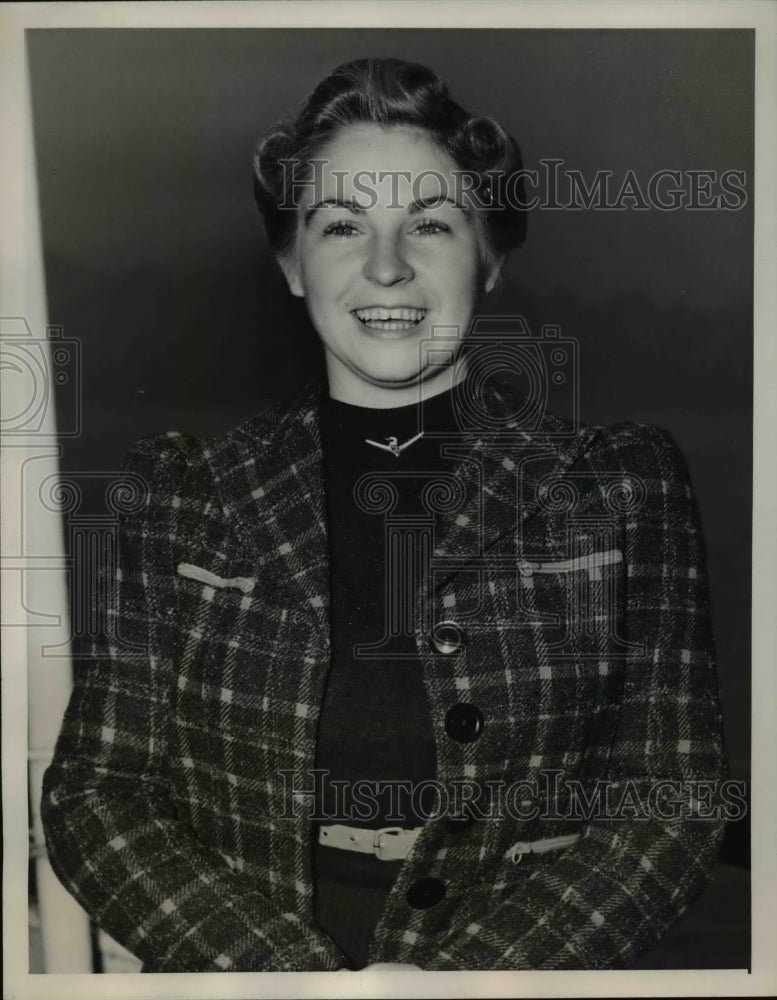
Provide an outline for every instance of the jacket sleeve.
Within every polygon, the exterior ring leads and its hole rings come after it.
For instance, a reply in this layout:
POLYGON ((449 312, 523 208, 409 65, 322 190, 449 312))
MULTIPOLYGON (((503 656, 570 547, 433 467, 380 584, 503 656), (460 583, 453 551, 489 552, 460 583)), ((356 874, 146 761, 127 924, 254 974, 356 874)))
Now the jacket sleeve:
POLYGON ((626 623, 628 640, 644 648, 628 655, 618 725, 606 778, 615 786, 629 789, 636 807, 628 818, 607 816, 586 821, 580 840, 529 875, 518 871, 495 889, 492 904, 465 915, 426 955, 414 959, 426 969, 599 969, 624 967, 661 938, 708 882, 725 825, 719 808, 711 817, 691 816, 655 795, 662 781, 666 791, 687 804, 691 788, 715 804, 725 765, 703 542, 698 513, 684 458, 668 433, 655 428, 624 425, 612 432, 623 469, 639 475, 647 489, 644 505, 625 523, 627 572, 626 623), (707 783, 710 793, 689 782, 707 783))
POLYGON ((51 764, 44 777, 42 814, 50 860, 59 878, 100 927, 142 960, 145 971, 246 971, 333 970, 347 964, 328 936, 283 912, 242 874, 234 872, 219 852, 203 844, 176 816, 166 771, 167 706, 173 654, 153 655, 159 649, 148 638, 172 628, 172 607, 154 584, 159 567, 173 561, 175 532, 184 530, 184 516, 196 517, 204 502, 198 497, 195 469, 204 467, 197 443, 176 435, 142 439, 129 455, 124 469, 148 485, 141 508, 120 517, 118 533, 117 618, 110 638, 93 645, 92 656, 77 665, 74 688, 51 764))

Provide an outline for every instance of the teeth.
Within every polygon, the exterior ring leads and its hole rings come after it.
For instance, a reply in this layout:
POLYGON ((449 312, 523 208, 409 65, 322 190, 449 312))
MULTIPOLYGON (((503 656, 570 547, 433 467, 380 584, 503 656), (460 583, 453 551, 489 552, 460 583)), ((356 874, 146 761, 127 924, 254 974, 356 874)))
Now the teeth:
POLYGON ((375 307, 356 309, 355 313, 360 320, 364 322, 380 321, 387 322, 405 322, 418 323, 426 316, 426 310, 407 307, 393 308, 375 307))

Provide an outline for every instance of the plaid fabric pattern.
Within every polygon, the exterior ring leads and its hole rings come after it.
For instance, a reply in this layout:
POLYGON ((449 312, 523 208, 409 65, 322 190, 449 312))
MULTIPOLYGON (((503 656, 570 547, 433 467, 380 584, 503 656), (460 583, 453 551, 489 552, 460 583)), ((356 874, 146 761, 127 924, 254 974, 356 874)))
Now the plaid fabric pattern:
MULTIPOLYGON (((702 535, 684 460, 665 431, 631 424, 572 433, 553 416, 523 433, 509 417, 516 407, 508 392, 493 390, 487 403, 506 431, 490 440, 473 429, 454 449, 461 497, 439 505, 431 574, 417 596, 417 646, 431 709, 440 782, 526 783, 543 812, 480 819, 462 831, 451 831, 442 819, 429 819, 399 875, 372 939, 371 962, 412 962, 425 969, 622 968, 665 933, 710 877, 723 822, 639 815, 568 820, 566 779, 576 779, 594 794, 599 780, 647 799, 657 781, 716 781, 725 774, 702 535), (451 739, 445 713, 461 701, 478 706, 485 720, 480 738, 467 744, 451 739), (582 832, 574 847, 524 857, 518 866, 503 858, 512 843, 582 832), (429 641, 431 623, 456 620, 467 639, 460 655, 440 656, 429 641), (442 881, 444 897, 428 909, 412 908, 407 891, 424 876, 442 881)), ((126 463, 149 484, 144 508, 121 523, 118 611, 113 636, 81 663, 53 762, 45 776, 42 811, 51 861, 60 879, 100 925, 143 960, 145 971, 327 970, 348 964, 330 939, 314 926, 309 804, 317 722, 329 662, 328 559, 315 384, 291 407, 273 409, 205 445, 175 434, 142 439, 126 463), (250 579, 253 589, 209 584, 175 572, 184 561, 226 580, 250 579)))

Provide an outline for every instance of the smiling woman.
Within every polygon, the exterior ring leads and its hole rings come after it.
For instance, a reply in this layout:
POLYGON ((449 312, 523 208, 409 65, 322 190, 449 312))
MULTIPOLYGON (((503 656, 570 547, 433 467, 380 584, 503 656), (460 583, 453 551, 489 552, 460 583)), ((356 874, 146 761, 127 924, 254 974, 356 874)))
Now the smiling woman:
MULTIPOLYGON (((420 346, 436 326, 447 330, 450 347, 456 353, 470 324, 480 292, 480 229, 473 220, 474 206, 454 202, 440 193, 439 178, 453 192, 455 164, 425 133, 400 126, 356 125, 345 128, 321 150, 324 199, 312 213, 304 200, 299 209, 305 220, 281 263, 292 293, 305 298, 313 321, 324 345, 331 396, 342 401, 387 407, 416 401, 418 381, 424 383, 424 395, 433 395, 450 385, 449 374, 428 358, 422 361, 420 346), (371 208, 362 207, 354 189, 354 181, 366 177, 379 178, 371 208), (334 198, 338 183, 345 197, 334 198)), ((486 291, 494 286, 497 264, 486 279, 486 291)))
POLYGON ((146 505, 122 516, 116 626, 110 645, 96 644, 78 679, 44 788, 42 809, 52 864, 62 880, 102 927, 143 960, 145 971, 275 971, 378 967, 437 969, 611 968, 628 966, 667 931, 708 880, 725 820, 721 733, 702 535, 684 460, 667 432, 635 424, 579 427, 548 412, 544 383, 563 375, 566 341, 534 343, 522 327, 493 342, 476 330, 506 255, 525 239, 518 146, 495 121, 465 112, 430 69, 388 58, 344 63, 317 87, 293 122, 276 125, 259 142, 254 161, 256 198, 272 248, 293 295, 303 298, 325 353, 327 381, 205 443, 173 433, 140 440, 126 464, 147 483, 146 505), (533 375, 529 397, 494 374, 510 367, 533 375))
POLYGON ((450 99, 442 82, 426 68, 393 60, 363 60, 342 67, 318 86, 295 123, 278 125, 261 140, 255 158, 257 200, 267 231, 293 294, 305 298, 312 321, 324 345, 330 393, 336 399, 382 408, 419 401, 450 386, 450 374, 422 355, 420 345, 435 329, 447 331, 447 347, 457 356, 481 296, 494 288, 505 254, 522 241, 525 230, 525 211, 504 197, 509 182, 520 176, 521 160, 517 145, 492 119, 472 116, 450 99))

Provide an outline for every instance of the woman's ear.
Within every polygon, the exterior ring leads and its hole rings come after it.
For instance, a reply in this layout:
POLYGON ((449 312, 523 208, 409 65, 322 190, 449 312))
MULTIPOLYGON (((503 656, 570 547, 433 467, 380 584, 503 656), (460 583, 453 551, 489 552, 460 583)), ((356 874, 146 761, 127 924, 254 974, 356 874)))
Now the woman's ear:
POLYGON ((277 260, 285 278, 292 295, 303 298, 305 295, 296 251, 293 248, 290 252, 278 255, 277 260))

